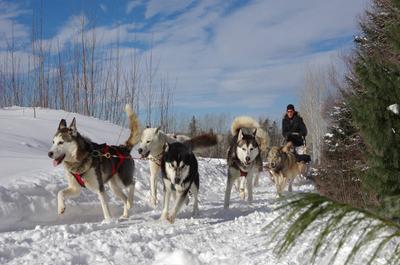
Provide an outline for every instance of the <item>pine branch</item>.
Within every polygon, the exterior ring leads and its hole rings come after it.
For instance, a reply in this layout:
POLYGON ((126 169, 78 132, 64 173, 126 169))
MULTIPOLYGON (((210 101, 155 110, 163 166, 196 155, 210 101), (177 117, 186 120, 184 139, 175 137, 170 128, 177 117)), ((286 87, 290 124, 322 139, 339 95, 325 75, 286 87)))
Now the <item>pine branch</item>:
POLYGON ((377 214, 364 209, 355 208, 345 204, 338 203, 317 194, 299 194, 289 198, 280 206, 276 209, 280 213, 278 217, 268 224, 264 229, 274 232, 268 243, 274 250, 280 259, 293 248, 297 246, 297 240, 302 236, 309 236, 310 233, 314 234, 311 240, 312 245, 311 256, 307 263, 312 264, 316 264, 317 260, 320 256, 325 255, 331 251, 332 255, 329 260, 329 264, 333 264, 345 246, 351 246, 351 252, 346 256, 345 264, 352 264, 356 258, 365 257, 365 251, 362 250, 368 249, 368 264, 371 264, 379 258, 381 258, 384 250, 388 262, 393 264, 400 259, 400 225, 390 220, 385 219, 377 214), (396 247, 388 248, 384 248, 391 242, 396 247), (357 235, 358 238, 354 244, 354 235, 357 235))

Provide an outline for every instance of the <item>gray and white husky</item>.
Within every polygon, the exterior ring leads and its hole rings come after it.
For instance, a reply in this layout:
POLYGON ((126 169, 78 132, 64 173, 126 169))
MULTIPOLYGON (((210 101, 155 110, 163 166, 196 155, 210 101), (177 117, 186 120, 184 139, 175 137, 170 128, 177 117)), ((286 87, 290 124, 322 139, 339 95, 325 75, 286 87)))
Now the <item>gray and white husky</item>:
POLYGON ((98 144, 83 136, 77 131, 75 117, 68 128, 65 119, 60 120, 59 126, 53 140, 53 144, 48 153, 48 156, 53 159, 54 166, 64 163, 65 173, 68 183, 68 187, 58 192, 58 214, 64 214, 66 207, 64 201, 66 198, 79 196, 82 187, 85 187, 97 194, 101 204, 105 220, 109 220, 111 216, 106 199, 104 183, 109 183, 112 191, 116 196, 122 200, 124 205, 123 218, 128 218, 128 211, 133 205, 133 198, 135 186, 135 182, 133 177, 134 171, 134 161, 130 155, 130 151, 136 143, 138 136, 139 122, 137 117, 129 105, 126 105, 126 112, 130 121, 130 136, 124 145, 117 146, 104 144, 98 144), (123 187, 128 187, 128 197, 123 191, 123 187))
POLYGON ((243 200, 245 197, 245 191, 247 191, 247 200, 250 202, 253 198, 253 176, 257 175, 262 167, 262 161, 260 153, 267 148, 269 140, 267 133, 261 129, 257 121, 248 116, 242 116, 235 118, 231 126, 231 133, 233 137, 228 150, 227 165, 228 163, 228 173, 227 184, 225 193, 224 206, 225 209, 229 208, 230 199, 232 186, 236 181, 239 182, 240 190, 240 196, 243 200))
POLYGON ((143 158, 149 158, 150 176, 150 187, 151 191, 150 202, 153 207, 156 207, 157 203, 157 178, 159 171, 160 173, 161 159, 164 151, 164 147, 166 143, 182 142, 191 139, 184 135, 168 134, 164 133, 160 128, 147 128, 142 131, 138 152, 143 158))
POLYGON ((213 134, 204 134, 183 142, 176 142, 170 144, 166 143, 161 161, 161 169, 164 188, 163 210, 160 219, 165 219, 172 223, 174 222, 176 217, 184 202, 188 200, 189 190, 194 199, 193 210, 193 216, 198 215, 198 202, 199 180, 198 163, 193 151, 195 149, 211 146, 217 144, 217 136, 213 134), (169 213, 169 206, 171 195, 175 196, 175 205, 170 215, 169 213))

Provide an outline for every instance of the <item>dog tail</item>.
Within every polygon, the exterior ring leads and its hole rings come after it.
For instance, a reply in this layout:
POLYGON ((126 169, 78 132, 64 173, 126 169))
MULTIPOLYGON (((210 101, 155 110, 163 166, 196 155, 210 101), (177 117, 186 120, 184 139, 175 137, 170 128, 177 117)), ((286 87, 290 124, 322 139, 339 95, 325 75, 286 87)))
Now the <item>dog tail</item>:
POLYGON ((232 123, 231 128, 231 132, 232 136, 233 136, 237 135, 240 129, 243 128, 248 128, 252 129, 253 128, 255 129, 260 127, 259 123, 255 120, 252 118, 248 116, 238 116, 240 117, 236 117, 232 123))
POLYGON ((257 128, 256 135, 256 139, 260 147, 260 150, 264 152, 266 152, 268 149, 270 141, 269 135, 265 130, 261 128, 257 128))
POLYGON ((216 145, 218 142, 218 137, 216 134, 208 133, 209 134, 204 134, 197 136, 194 137, 189 140, 184 141, 184 144, 188 146, 194 151, 204 148, 210 147, 216 145))
POLYGON ((256 134, 255 136, 258 143, 260 147, 261 151, 265 151, 268 149, 270 141, 269 136, 267 132, 261 128, 258 122, 252 118, 247 116, 238 116, 240 117, 236 117, 232 123, 231 128, 231 132, 232 136, 234 136, 238 134, 239 130, 243 128, 256 129, 256 134))
POLYGON ((138 141, 139 131, 139 120, 135 113, 133 111, 130 105, 128 104, 126 104, 125 108, 125 112, 126 112, 129 119, 130 136, 129 137, 126 141, 125 143, 126 147, 130 150, 135 146, 138 141))

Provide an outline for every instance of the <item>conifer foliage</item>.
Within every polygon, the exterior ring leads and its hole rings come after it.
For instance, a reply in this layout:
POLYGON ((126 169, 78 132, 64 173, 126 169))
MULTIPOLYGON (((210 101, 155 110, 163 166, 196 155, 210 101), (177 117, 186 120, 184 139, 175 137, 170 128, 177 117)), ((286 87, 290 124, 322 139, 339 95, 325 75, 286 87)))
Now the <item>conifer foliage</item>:
MULTIPOLYGON (((348 202, 340 203, 317 194, 296 195, 282 206, 283 212, 273 223, 279 224, 271 241, 278 240, 277 253, 282 255, 291 249, 301 237, 312 231, 313 238, 308 239, 314 246, 308 263, 317 263, 319 257, 332 254, 329 258, 329 264, 333 264, 342 251, 345 243, 353 246, 344 263, 352 265, 356 259, 361 264, 375 264, 376 258, 384 259, 386 264, 399 264, 400 258, 400 115, 390 107, 400 103, 400 0, 372 0, 372 5, 360 22, 362 35, 355 38, 356 47, 347 76, 347 85, 342 103, 336 105, 332 112, 339 114, 330 129, 331 133, 326 140, 327 151, 333 156, 327 159, 334 160, 354 175, 363 185, 364 191, 372 191, 377 194, 376 205, 367 204, 356 207, 348 202), (290 223, 289 228, 284 225, 283 219, 290 223), (356 157, 347 158, 355 151, 356 157), (348 243, 355 239, 355 244, 348 243)), ((332 173, 343 174, 340 170, 332 173)))
MULTIPOLYGON (((393 200, 393 196, 400 196, 400 117, 386 108, 391 105, 400 102, 400 0, 375 0, 372 10, 367 12, 365 18, 360 22, 364 35, 358 38, 356 53, 353 66, 353 74, 349 78, 351 86, 348 95, 348 99, 354 120, 361 131, 363 139, 367 146, 368 158, 368 169, 364 177, 363 182, 367 188, 372 189, 378 193, 381 202, 393 200)), ((395 209, 391 203, 391 207, 385 207, 384 211, 390 216, 399 217, 400 209, 395 209)))

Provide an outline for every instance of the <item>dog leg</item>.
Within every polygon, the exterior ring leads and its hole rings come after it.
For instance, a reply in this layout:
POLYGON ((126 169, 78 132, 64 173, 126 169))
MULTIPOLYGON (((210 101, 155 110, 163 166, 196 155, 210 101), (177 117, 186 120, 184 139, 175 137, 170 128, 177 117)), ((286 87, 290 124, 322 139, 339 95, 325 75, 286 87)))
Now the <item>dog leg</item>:
POLYGON ((151 195, 150 202, 153 208, 156 208, 157 204, 157 176, 159 172, 160 168, 156 163, 150 160, 149 162, 150 166, 150 181, 151 195))
POLYGON ((254 187, 258 187, 259 186, 260 172, 259 170, 256 174, 255 178, 254 179, 254 187))
POLYGON ((278 184, 279 188, 278 190, 278 194, 281 195, 286 185, 286 180, 285 176, 281 173, 279 173, 279 180, 278 184))
POLYGON ((116 177, 118 176, 114 176, 114 177, 110 179, 109 184, 110 182, 110 187, 115 196, 119 198, 123 201, 124 206, 124 210, 122 215, 121 218, 128 218, 128 199, 121 188, 116 181, 116 177))
POLYGON ((247 178, 246 182, 247 186, 247 190, 248 196, 247 200, 248 202, 252 202, 253 200, 253 172, 251 172, 253 171, 249 172, 247 177, 245 178, 247 178))
POLYGON ((228 171, 227 185, 226 187, 224 203, 224 208, 227 209, 229 208, 230 199, 232 186, 234 181, 235 181, 232 176, 229 170, 228 171))
POLYGON ((164 182, 164 193, 163 204, 163 208, 162 213, 160 217, 160 220, 167 219, 168 215, 169 204, 170 200, 171 192, 171 188, 166 188, 167 185, 171 186, 171 182, 169 181, 163 180, 164 182))
POLYGON ((238 182, 240 183, 239 190, 239 195, 242 200, 245 200, 246 194, 246 184, 247 180, 246 177, 239 177, 238 182))
POLYGON ((294 177, 291 177, 289 181, 288 191, 291 192, 292 192, 292 186, 294 179, 294 177))
POLYGON ((81 187, 73 176, 66 171, 65 176, 68 182, 68 187, 58 192, 57 200, 58 202, 58 214, 60 214, 60 215, 64 213, 66 208, 65 205, 65 199, 70 198, 78 197, 80 195, 81 187))
POLYGON ((131 209, 133 206, 133 202, 135 187, 135 180, 133 180, 133 181, 128 187, 128 198, 127 205, 128 209, 131 209))
POLYGON ((174 223, 177 214, 181 208, 185 201, 186 196, 181 193, 178 193, 177 196, 177 198, 175 206, 171 215, 168 216, 167 219, 171 224, 174 223))
POLYGON ((98 197, 101 203, 102 208, 104 216, 105 221, 109 221, 111 218, 111 217, 107 201, 105 192, 99 191, 98 193, 98 197))
MULTIPOLYGON (((194 184, 192 184, 191 190, 193 198, 194 198, 193 212, 193 216, 198 216, 199 212, 198 203, 198 189, 196 185, 194 184)), ((187 195, 186 197, 188 197, 187 195)))
POLYGON ((77 186, 73 185, 75 186, 70 186, 58 192, 58 197, 57 195, 58 203, 58 214, 60 215, 64 213, 66 208, 65 205, 65 199, 67 198, 71 198, 79 196, 81 188, 79 187, 81 186, 77 186))

